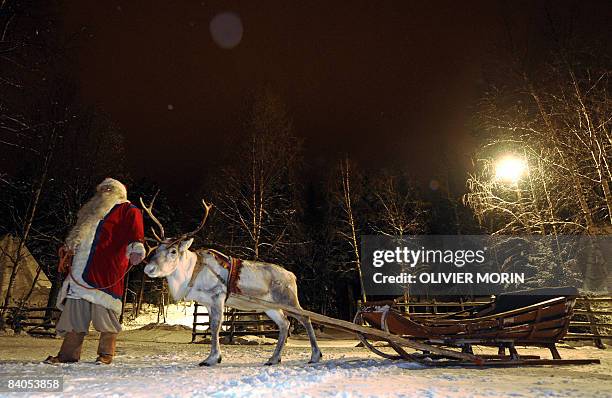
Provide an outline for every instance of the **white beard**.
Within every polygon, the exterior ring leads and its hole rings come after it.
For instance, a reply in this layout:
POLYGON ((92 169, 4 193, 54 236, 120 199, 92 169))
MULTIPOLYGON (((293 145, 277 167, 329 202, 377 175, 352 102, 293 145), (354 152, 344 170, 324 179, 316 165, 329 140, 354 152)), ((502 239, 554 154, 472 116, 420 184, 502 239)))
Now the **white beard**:
POLYGON ((121 193, 113 191, 97 192, 78 212, 76 225, 70 231, 66 240, 66 246, 75 251, 80 243, 87 240, 94 234, 99 223, 115 205, 126 201, 121 193))

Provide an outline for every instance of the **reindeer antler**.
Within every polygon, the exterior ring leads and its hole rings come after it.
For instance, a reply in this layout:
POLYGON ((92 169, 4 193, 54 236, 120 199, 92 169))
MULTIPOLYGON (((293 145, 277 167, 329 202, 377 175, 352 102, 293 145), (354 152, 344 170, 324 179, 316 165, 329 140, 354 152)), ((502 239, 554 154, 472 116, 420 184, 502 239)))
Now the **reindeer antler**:
POLYGON ((191 238, 193 236, 199 232, 204 227, 204 223, 205 225, 208 218, 208 213, 210 213, 210 209, 212 209, 212 204, 209 205, 204 199, 202 199, 202 203, 204 206, 204 216, 200 222, 200 225, 196 226, 198 227, 192 231, 182 235, 175 239, 173 239, 171 245, 172 245, 179 241, 191 238))
POLYGON ((204 217, 196 229, 188 233, 183 234, 175 238, 170 238, 166 239, 164 229, 162 224, 152 212, 154 203, 159 191, 159 189, 154 196, 149 206, 145 205, 141 196, 140 202, 144 210, 159 228, 160 234, 158 235, 152 227, 151 230, 158 243, 164 243, 168 246, 171 246, 183 240, 190 238, 199 232, 204 226, 206 222, 213 205, 207 203, 203 198, 202 201, 205 211, 204 217))
POLYGON ((193 236, 201 230, 204 226, 207 220, 209 213, 213 206, 212 204, 208 205, 204 199, 203 199, 201 200, 205 210, 205 213, 203 218, 197 228, 191 232, 188 233, 183 235, 183 239, 188 238, 193 236))
POLYGON ((181 235, 176 238, 171 239, 169 243, 167 243, 168 246, 172 246, 178 242, 191 238, 201 230, 205 224, 207 220, 209 213, 213 206, 212 204, 207 204, 202 198, 202 204, 204 205, 205 213, 203 218, 197 228, 190 232, 181 235))
POLYGON ((147 207, 144 202, 141 196, 140 198, 140 202, 143 208, 148 215, 158 226, 160 231, 160 235, 159 236, 152 227, 151 230, 156 240, 160 243, 164 241, 165 237, 165 233, 164 228, 162 224, 156 216, 152 213, 153 206, 158 194, 159 194, 160 190, 158 190, 155 194, 149 206, 147 207))

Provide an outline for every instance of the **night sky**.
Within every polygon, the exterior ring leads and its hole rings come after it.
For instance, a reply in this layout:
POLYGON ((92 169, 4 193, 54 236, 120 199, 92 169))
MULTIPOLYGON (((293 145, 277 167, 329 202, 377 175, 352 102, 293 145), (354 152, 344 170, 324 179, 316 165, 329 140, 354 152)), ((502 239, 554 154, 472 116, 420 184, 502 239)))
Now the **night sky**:
POLYGON ((242 125, 250 96, 260 87, 269 86, 283 98, 293 119, 296 134, 304 139, 306 164, 313 169, 326 169, 339 153, 348 152, 361 163, 371 166, 385 165, 392 160, 425 182, 434 177, 438 154, 445 147, 461 168, 466 168, 473 145, 469 125, 471 110, 482 86, 482 68, 507 41, 508 25, 517 41, 528 39, 536 45, 546 45, 547 8, 561 21, 572 12, 574 23, 588 33, 606 26, 610 14, 601 12, 605 2, 515 1, 359 1, 336 2, 268 1, 220 2, 180 1, 66 2, 61 12, 65 34, 80 31, 85 38, 73 52, 83 101, 94 104, 108 114, 126 136, 129 171, 136 176, 153 176, 168 187, 183 189, 192 185, 195 177, 232 150, 229 144, 243 132, 242 125), (210 30, 219 33, 216 43, 210 30))

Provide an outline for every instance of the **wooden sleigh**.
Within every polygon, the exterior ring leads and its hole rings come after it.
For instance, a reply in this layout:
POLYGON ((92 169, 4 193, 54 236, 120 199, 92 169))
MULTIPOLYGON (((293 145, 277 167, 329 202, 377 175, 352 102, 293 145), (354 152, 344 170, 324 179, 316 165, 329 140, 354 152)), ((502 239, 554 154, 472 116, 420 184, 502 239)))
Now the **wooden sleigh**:
MULTIPOLYGON (((474 355, 473 346, 492 346, 498 348, 498 355, 477 355, 486 366, 555 365, 577 365, 599 363, 598 359, 562 359, 555 345, 567 334, 578 292, 575 288, 547 288, 499 295, 494 302, 451 314, 429 318, 421 318, 400 312, 393 307, 393 302, 375 302, 364 305, 355 317, 355 323, 370 326, 398 336, 431 345, 460 348, 462 353, 474 355), (529 346, 544 347, 550 350, 553 359, 545 359, 532 355, 519 355, 516 346, 529 346)), ((363 335, 359 335, 361 342, 371 351, 385 358, 394 359, 420 360, 430 366, 465 366, 471 363, 442 355, 437 355, 427 351, 417 355, 407 353, 402 347, 389 343, 395 354, 390 354, 377 347, 363 335)))
POLYGON ((599 359, 561 359, 555 345, 566 333, 577 294, 574 290, 563 290, 557 295, 549 295, 552 291, 541 291, 542 296, 529 291, 530 296, 499 297, 491 304, 428 320, 414 319, 393 309, 392 302, 367 304, 359 311, 353 323, 329 317, 309 311, 240 294, 231 293, 231 297, 267 308, 281 309, 289 315, 307 316, 313 322, 357 335, 364 345, 373 352, 387 359, 403 359, 420 363, 426 366, 513 366, 536 365, 579 365, 600 363, 599 359), (533 345, 550 349, 554 359, 544 359, 534 355, 518 355, 516 345, 533 345), (482 355, 473 352, 473 345, 495 346, 499 348, 498 355, 482 355), (389 354, 372 344, 372 340, 385 342, 396 354, 389 354), (421 352, 408 354, 406 347, 421 352), (504 354, 507 347, 509 355, 504 354))

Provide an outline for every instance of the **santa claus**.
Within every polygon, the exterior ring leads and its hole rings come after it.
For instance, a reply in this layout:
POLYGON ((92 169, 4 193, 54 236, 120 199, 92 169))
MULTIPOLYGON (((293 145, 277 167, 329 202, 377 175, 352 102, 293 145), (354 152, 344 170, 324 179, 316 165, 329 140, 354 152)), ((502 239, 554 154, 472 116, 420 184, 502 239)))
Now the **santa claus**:
POLYGON ((126 187, 120 182, 109 177, 97 186, 96 193, 79 211, 76 225, 71 230, 65 242, 65 251, 71 255, 71 263, 57 300, 57 307, 63 311, 56 326, 57 334, 64 338, 59 353, 46 359, 48 363, 79 362, 83 341, 91 323, 100 334, 97 363, 111 364, 115 351, 116 339, 121 327, 118 319, 122 305, 121 299, 124 291, 123 279, 130 266, 142 262, 146 253, 143 243, 144 237, 142 212, 128 201, 126 187))

